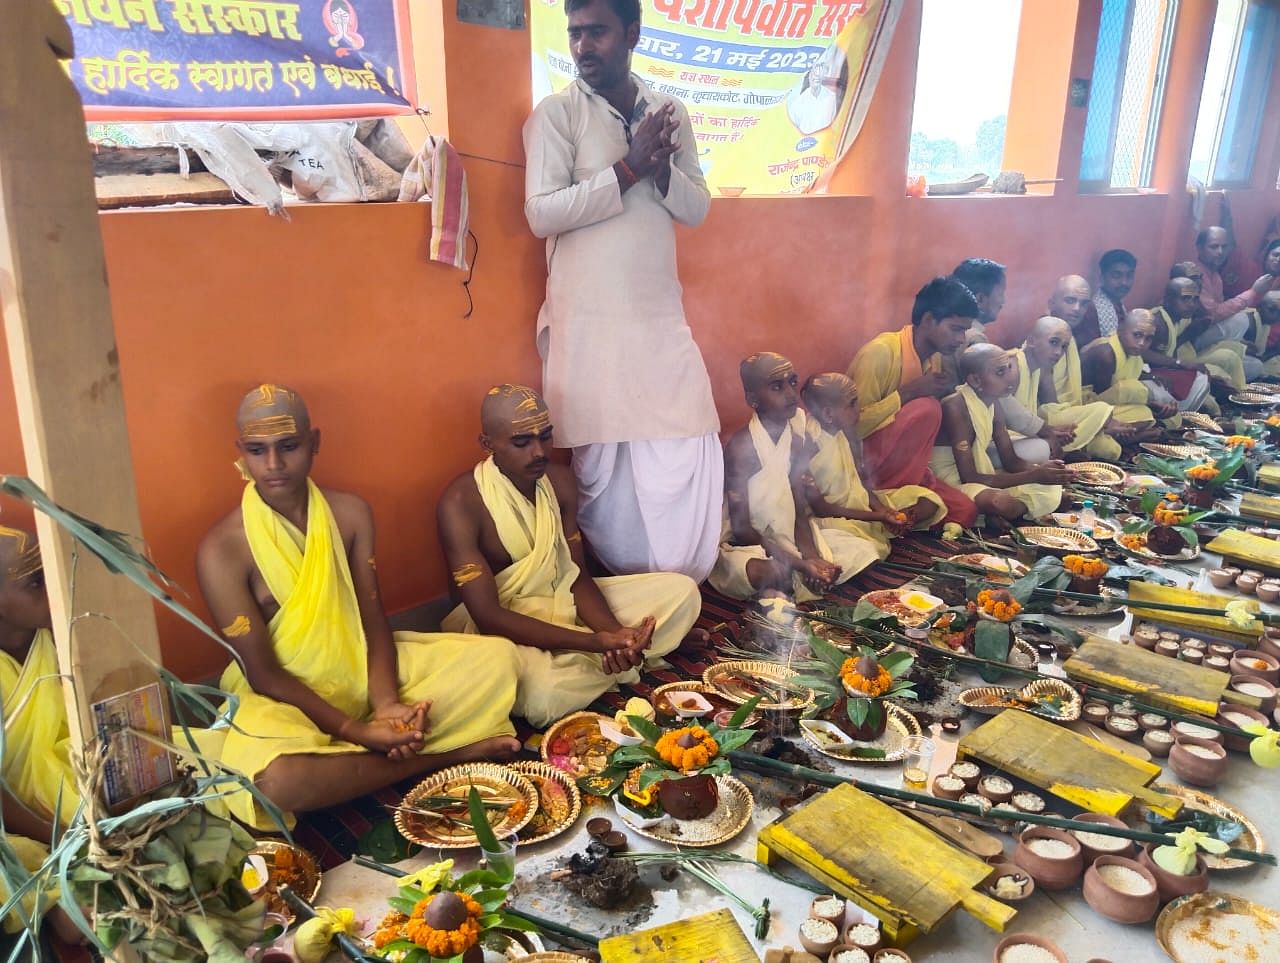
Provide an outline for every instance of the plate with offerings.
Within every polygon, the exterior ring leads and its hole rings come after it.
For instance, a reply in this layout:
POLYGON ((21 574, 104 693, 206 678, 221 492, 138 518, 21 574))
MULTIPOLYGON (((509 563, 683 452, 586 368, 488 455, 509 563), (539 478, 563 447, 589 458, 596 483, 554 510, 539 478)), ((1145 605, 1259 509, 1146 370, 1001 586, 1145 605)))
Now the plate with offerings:
POLYGON ((630 830, 649 839, 675 845, 701 848, 718 845, 732 839, 742 832, 750 821, 754 808, 754 800, 747 786, 733 776, 723 775, 715 777, 718 804, 709 816, 697 819, 677 819, 667 816, 655 824, 623 806, 618 806, 617 811, 630 830))
POLYGON ((886 654, 895 648, 895 644, 891 639, 883 640, 871 638, 854 630, 817 621, 810 620, 809 625, 813 634, 848 652, 852 652, 856 647, 867 646, 871 648, 879 655, 886 654))
POLYGON ((1028 566, 1017 560, 985 553, 969 553, 949 557, 947 561, 960 565, 983 570, 988 581, 1007 584, 1029 572, 1028 566))
POLYGON ((1060 595, 1050 603, 1050 609, 1053 614, 1065 617, 1102 617, 1124 611, 1124 602, 1118 599, 1112 589, 1101 587, 1099 593, 1103 599, 1095 601, 1067 598, 1060 595))
POLYGON ((943 600, 919 590, 903 588, 872 591, 864 594, 860 600, 873 606, 888 615, 895 616, 903 628, 922 625, 931 613, 944 606, 943 600))
POLYGON ((1058 680, 1044 679, 1035 681, 1019 690, 1004 687, 990 686, 977 687, 964 690, 960 696, 960 702, 968 708, 983 714, 993 715, 1007 708, 1020 709, 1052 721, 1067 722, 1074 721, 1080 717, 1082 702, 1081 696, 1074 688, 1058 680))
POLYGON ((508 764, 508 768, 527 778, 534 786, 538 794, 538 806, 533 819, 517 832, 520 842, 530 844, 539 842, 555 837, 573 825, 581 811, 581 794, 573 779, 564 771, 548 763, 529 761, 522 761, 508 764))
POLYGON ((1175 899, 1163 909, 1156 921, 1155 931, 1158 944, 1175 963, 1193 963, 1252 960, 1267 961, 1280 959, 1280 912, 1237 896, 1211 891, 1207 891, 1175 899))
POLYGON ((1188 561, 1198 558, 1201 553, 1200 545, 1190 546, 1185 545, 1177 555, 1164 555, 1156 552, 1147 545, 1147 533, 1122 533, 1116 537, 1115 543, 1122 551, 1139 558, 1156 562, 1175 563, 1188 561))
POLYGON ((765 711, 792 711, 804 709, 813 704, 814 690, 789 681, 798 673, 786 666, 769 661, 730 661, 713 664, 704 671, 702 680, 724 698, 739 706, 760 695, 757 709, 765 711))
POLYGON ((617 746, 601 732, 599 725, 602 720, 611 721, 605 716, 591 712, 578 712, 565 717, 552 725, 543 736, 540 748, 541 760, 560 769, 575 779, 600 772, 607 767, 609 755, 617 746))
POLYGON ((517 833, 533 820, 539 804, 539 792, 527 777, 505 766, 487 763, 469 763, 452 767, 430 775, 407 793, 395 813, 395 826, 405 838, 422 846, 442 848, 471 848, 479 844, 470 820, 468 805, 469 793, 473 786, 478 793, 494 833, 500 838, 517 833))
POLYGON ((924 735, 917 719, 908 711, 888 702, 882 702, 881 707, 886 711, 886 725, 884 733, 874 740, 855 740, 831 721, 823 719, 801 719, 800 724, 801 734, 806 742, 818 751, 832 758, 847 762, 875 764, 899 762, 905 758, 908 738, 924 735))
POLYGON ((1100 487, 1108 487, 1121 484, 1125 479, 1124 471, 1106 462, 1078 462, 1068 466, 1079 482, 1100 487))
MULTIPOLYGON (((1238 824, 1241 833, 1233 839, 1228 839, 1229 833, 1220 837, 1233 848, 1260 853, 1266 852, 1265 840, 1256 825, 1237 808, 1206 792, 1190 787, 1172 784, 1156 783, 1152 787, 1183 800, 1183 808, 1174 827, 1162 828, 1158 816, 1152 824, 1153 832, 1175 832, 1188 822, 1215 836, 1213 823, 1217 820, 1238 824)), ((1200 855, 1209 871, 1226 871, 1250 868, 1259 865, 1250 861, 1201 851, 1200 855)), ((1141 818, 1146 819, 1148 814, 1142 811, 1141 818)))
MULTIPOLYGON (((1112 519, 1095 518, 1092 536, 1096 541, 1112 539, 1121 529, 1121 525, 1112 519)), ((1074 529, 1080 525, 1081 516, 1076 512, 1058 512, 1051 515, 1054 522, 1064 528, 1074 529)))
POLYGON ((1224 435, 1222 427, 1208 414, 1201 412, 1181 412, 1181 419, 1182 423, 1216 435, 1224 435))
POLYGON ((1242 392, 1229 395, 1229 401, 1240 406, 1251 407, 1267 407, 1280 404, 1280 395, 1251 392, 1242 392))
POLYGON ((1045 526, 1029 526, 1016 529, 1022 540, 1031 545, 1054 552, 1091 553, 1099 551, 1099 546, 1093 538, 1068 528, 1045 526))
POLYGON ((1208 450, 1201 446, 1189 445, 1174 445, 1155 443, 1142 443, 1138 446, 1144 451, 1162 458, 1183 459, 1203 459, 1208 457, 1208 450))
MULTIPOLYGON (((655 687, 650 694, 650 700, 659 716, 672 720, 680 718, 677 708, 671 701, 670 694, 679 692, 694 693, 701 696, 712 704, 713 709, 702 722, 714 721, 725 711, 731 715, 740 705, 720 694, 716 687, 703 681, 691 680, 692 681, 668 683, 655 687)), ((750 727, 760 722, 759 712, 751 712, 741 726, 750 727)))
POLYGON ((268 912, 279 913, 291 922, 295 919, 295 913, 279 894, 279 887, 286 886, 313 903, 322 883, 322 875, 317 860, 306 850, 282 841, 258 839, 246 858, 241 878, 247 889, 258 892, 258 896, 266 905, 268 912), (266 871, 266 880, 258 877, 261 869, 266 871))

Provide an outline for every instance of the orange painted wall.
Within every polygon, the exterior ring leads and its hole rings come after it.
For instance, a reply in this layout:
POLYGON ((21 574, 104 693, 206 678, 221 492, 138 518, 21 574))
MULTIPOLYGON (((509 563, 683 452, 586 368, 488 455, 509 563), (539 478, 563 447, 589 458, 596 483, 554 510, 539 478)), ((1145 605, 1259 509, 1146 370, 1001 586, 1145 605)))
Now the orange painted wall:
MULTIPOLYGON (((463 321, 462 273, 424 260, 429 210, 423 205, 293 207, 288 223, 249 208, 116 212, 101 216, 144 530, 158 564, 194 593, 193 551, 200 536, 238 498, 231 430, 239 394, 262 380, 281 380, 305 392, 324 438, 316 474, 322 483, 357 490, 372 502, 380 532, 379 568, 389 609, 402 609, 440 595, 446 585, 432 520, 435 499, 449 479, 475 461, 478 400, 490 382, 540 377, 531 334, 543 284, 542 245, 529 235, 523 219, 520 125, 530 106, 527 34, 459 24, 433 0, 425 19, 439 15, 448 62, 431 78, 432 98, 447 97, 448 134, 466 158, 473 228, 480 240, 472 318, 463 321)), ((1088 271, 1102 249, 1126 245, 1141 261, 1134 303, 1157 299, 1168 262, 1190 250, 1189 208, 1183 193, 1079 197, 1073 181, 1085 111, 1061 105, 1059 175, 1067 178, 1052 196, 909 199, 902 192, 914 86, 920 0, 909 0, 860 140, 833 182, 852 196, 714 199, 706 225, 680 232, 679 258, 688 315, 708 364, 725 428, 735 427, 746 417, 735 366, 746 353, 766 347, 788 353, 802 372, 843 368, 869 335, 907 322, 913 293, 924 281, 970 255, 991 256, 1010 265, 1009 333, 1039 314, 1057 275, 1088 271)), ((166 662, 184 677, 210 674, 226 660, 176 620, 161 617, 166 662)), ((1280 196, 1261 176, 1257 187, 1234 204, 1239 235, 1249 244, 1280 207, 1280 196)), ((16 472, 22 464, 11 386, 0 383, 0 466, 16 472)), ((1072 45, 1073 76, 1090 67, 1099 0, 1081 0, 1072 45)), ((1188 140, 1196 105, 1194 97, 1166 111, 1161 124, 1188 140)), ((1175 47, 1176 70, 1194 70, 1188 43, 1175 47)), ((1184 2, 1184 17, 1203 18, 1208 4, 1184 2)), ((1271 184, 1280 156, 1270 147, 1271 184)))

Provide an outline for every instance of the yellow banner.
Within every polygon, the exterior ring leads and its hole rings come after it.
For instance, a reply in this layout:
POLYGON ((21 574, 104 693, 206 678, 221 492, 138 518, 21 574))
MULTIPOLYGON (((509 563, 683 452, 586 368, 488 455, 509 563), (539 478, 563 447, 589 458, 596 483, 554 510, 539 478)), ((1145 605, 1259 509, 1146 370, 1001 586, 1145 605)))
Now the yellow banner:
MULTIPOLYGON (((712 190, 723 195, 804 193, 822 186, 834 165, 851 145, 865 116, 898 16, 897 6, 884 0, 643 0, 641 36, 631 66, 654 90, 679 98, 689 111, 702 169, 712 190)), ((577 76, 567 39, 562 0, 534 2, 531 12, 534 102, 564 87, 577 76)))

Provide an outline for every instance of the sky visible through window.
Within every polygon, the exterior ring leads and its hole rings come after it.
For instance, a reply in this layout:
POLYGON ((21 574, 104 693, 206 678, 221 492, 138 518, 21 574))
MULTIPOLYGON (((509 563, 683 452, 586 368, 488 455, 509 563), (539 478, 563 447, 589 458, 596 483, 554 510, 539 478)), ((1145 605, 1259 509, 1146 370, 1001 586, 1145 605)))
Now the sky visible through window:
POLYGON ((993 178, 1000 172, 1022 0, 925 0, 924 5, 908 171, 911 175, 924 175, 929 183, 958 181, 980 172, 993 178))

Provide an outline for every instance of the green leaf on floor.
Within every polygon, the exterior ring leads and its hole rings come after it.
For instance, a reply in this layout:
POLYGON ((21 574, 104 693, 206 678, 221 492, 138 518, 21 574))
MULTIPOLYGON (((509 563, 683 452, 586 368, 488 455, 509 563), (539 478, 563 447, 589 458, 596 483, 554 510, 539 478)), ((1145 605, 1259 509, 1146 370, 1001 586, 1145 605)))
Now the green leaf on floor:
POLYGON ((391 819, 387 819, 373 825, 371 829, 362 835, 357 842, 356 851, 374 860, 387 864, 395 864, 417 853, 422 848, 408 841, 399 833, 391 819))

